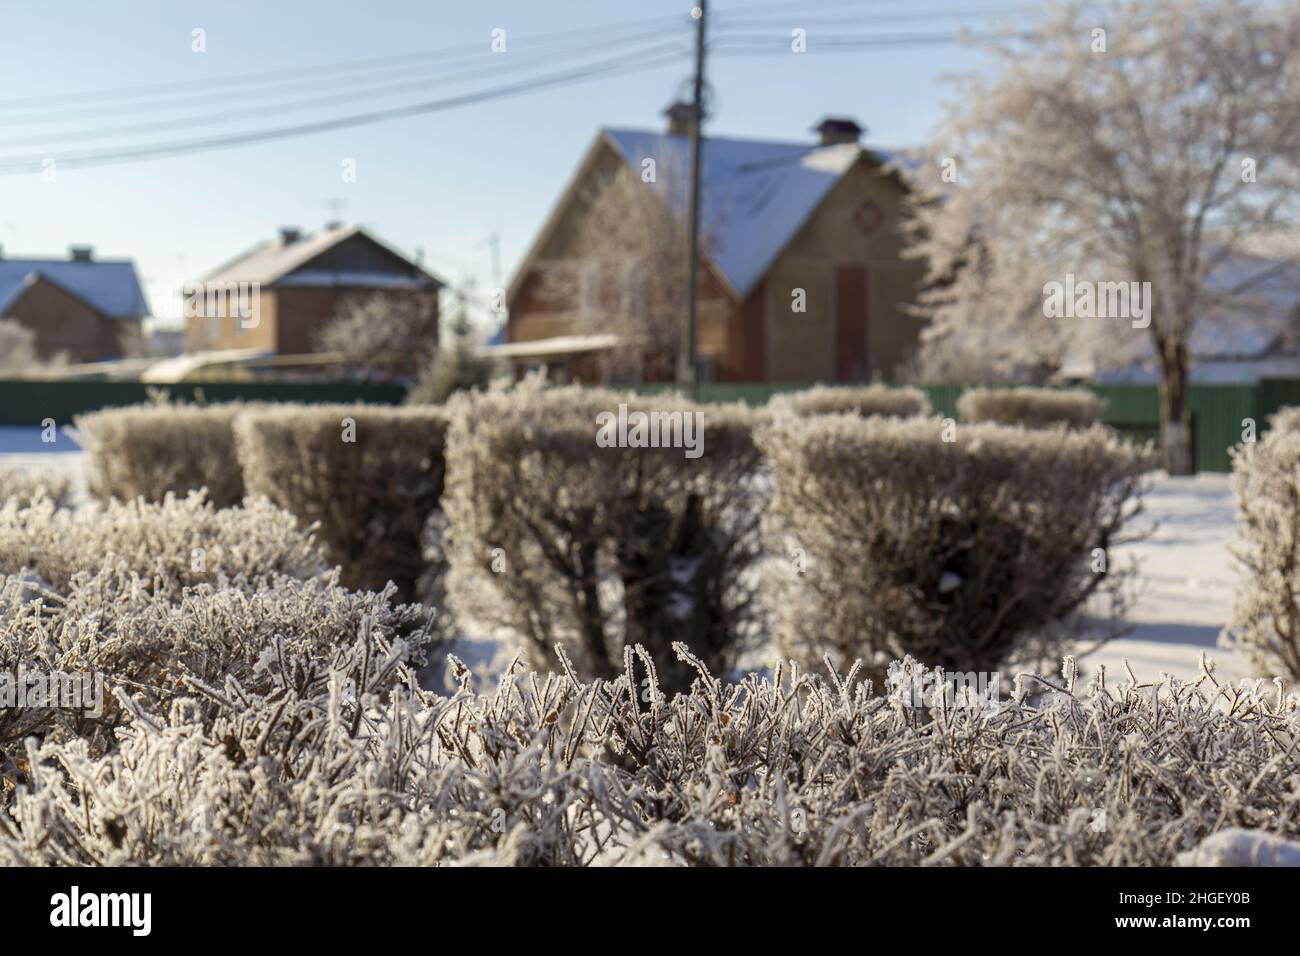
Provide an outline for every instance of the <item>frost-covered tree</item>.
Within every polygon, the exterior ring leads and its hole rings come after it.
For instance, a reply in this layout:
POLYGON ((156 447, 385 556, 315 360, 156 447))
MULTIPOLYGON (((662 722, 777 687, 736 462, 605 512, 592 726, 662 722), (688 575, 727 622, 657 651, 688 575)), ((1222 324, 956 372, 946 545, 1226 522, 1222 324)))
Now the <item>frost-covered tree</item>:
POLYGON ((417 363, 432 356, 438 344, 439 309, 437 291, 412 293, 379 292, 352 296, 344 300, 317 336, 316 345, 323 352, 337 352, 349 356, 349 364, 375 377, 389 377, 396 371, 407 370, 417 363))
POLYGON ((927 257, 931 285, 920 301, 930 320, 926 349, 949 356, 978 352, 1004 371, 1058 369, 1070 359, 1089 357, 1103 363, 1125 362, 1150 347, 1159 367, 1164 465, 1175 474, 1192 470, 1188 395, 1191 335, 1197 322, 1274 274, 1276 263, 1250 258, 1260 243, 1300 224, 1300 6, 1224 0, 1113 0, 1104 4, 1052 3, 1037 16, 1027 34, 989 42, 1000 69, 965 79, 942 129, 930 186, 917 204, 915 253, 927 257), (1044 285, 1070 275, 1093 282, 1151 283, 1148 317, 1047 318, 1044 285), (1232 266, 1235 281, 1207 288, 1207 275, 1232 266))
POLYGON ((446 401, 455 391, 487 385, 491 375, 491 361, 479 354, 474 326, 469 314, 469 298, 473 291, 472 284, 456 291, 454 309, 447 322, 447 333, 431 364, 408 394, 407 401, 412 404, 439 403, 446 401))
MULTIPOLYGON (((689 295, 688 283, 689 233, 673 199, 660 194, 630 169, 622 169, 609 181, 582 198, 589 209, 577 227, 564 256, 542 264, 542 296, 549 301, 569 303, 577 315, 577 333, 614 333, 620 340, 608 357, 610 374, 621 380, 674 381, 682 352, 689 295)), ((659 157, 658 176, 685 182, 672 156, 659 157)), ((707 229, 701 240, 706 260, 711 238, 707 229)))

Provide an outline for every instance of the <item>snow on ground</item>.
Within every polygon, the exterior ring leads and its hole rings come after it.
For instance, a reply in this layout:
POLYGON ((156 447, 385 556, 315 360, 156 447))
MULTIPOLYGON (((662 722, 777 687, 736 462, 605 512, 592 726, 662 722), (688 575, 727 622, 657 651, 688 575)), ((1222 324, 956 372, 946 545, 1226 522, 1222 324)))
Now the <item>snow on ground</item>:
MULTIPOLYGON (((1119 676, 1126 658, 1141 680, 1154 679, 1162 672, 1193 679, 1199 672, 1199 655, 1204 649, 1216 660, 1219 676, 1232 680, 1245 675, 1231 652, 1215 647, 1220 631, 1229 621, 1237 569, 1228 549, 1235 533, 1235 509, 1228 475, 1206 474, 1185 478, 1155 474, 1145 497, 1145 512, 1138 520, 1138 529, 1151 531, 1145 540, 1118 548, 1109 558, 1112 568, 1136 559, 1139 566, 1138 592, 1127 619, 1133 632, 1107 644, 1080 661, 1086 671, 1103 662, 1109 674, 1119 676)), ((73 476, 75 494, 84 495, 84 455, 62 431, 53 444, 42 443, 39 428, 0 427, 0 465, 62 468, 73 476)), ((464 638, 455 649, 482 679, 507 664, 510 654, 488 637, 464 638)))
POLYGON ((82 501, 86 495, 84 468, 85 454, 69 435, 60 430, 54 433, 54 442, 43 442, 45 435, 42 429, 35 427, 11 426, 0 426, 0 467, 14 467, 37 470, 56 469, 67 473, 71 480, 71 493, 74 501, 82 501))
POLYGON ((1122 662, 1126 658, 1140 679, 1154 679, 1163 671, 1184 679, 1199 675, 1199 653, 1207 650, 1218 666, 1217 675, 1232 680, 1242 675, 1232 652, 1215 647, 1220 631, 1229 621, 1238 568, 1228 549, 1235 536, 1235 506, 1228 474, 1203 474, 1191 477, 1171 477, 1162 473, 1153 478, 1144 500, 1145 513, 1138 518, 1137 528, 1152 532, 1145 540, 1115 549, 1110 566, 1115 569, 1135 557, 1138 563, 1138 593, 1127 617, 1133 633, 1107 644, 1084 660, 1085 665, 1106 664, 1108 674, 1122 674, 1122 662))

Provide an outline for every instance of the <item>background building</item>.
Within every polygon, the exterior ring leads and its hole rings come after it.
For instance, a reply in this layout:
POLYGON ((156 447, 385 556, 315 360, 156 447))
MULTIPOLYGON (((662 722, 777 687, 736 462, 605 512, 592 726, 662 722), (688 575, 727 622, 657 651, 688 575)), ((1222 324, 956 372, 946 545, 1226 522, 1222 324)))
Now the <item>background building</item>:
POLYGON ((9 259, 0 252, 0 318, 14 320, 34 332, 36 355, 44 361, 62 355, 72 362, 90 362, 119 358, 140 342, 141 320, 150 312, 132 260, 96 260, 90 246, 73 246, 67 259, 29 258, 9 259))
POLYGON ((278 240, 261 243, 203 277, 204 303, 187 300, 186 350, 253 349, 288 355, 314 352, 316 336, 347 298, 361 294, 381 292, 397 295, 436 293, 444 284, 412 260, 399 253, 359 227, 333 224, 310 236, 292 228, 282 229, 278 240), (255 289, 257 294, 257 320, 240 321, 238 294, 255 289))
MULTIPOLYGON (((860 145, 861 127, 851 119, 826 119, 817 128, 818 142, 798 143, 706 137, 702 154, 702 224, 706 261, 701 280, 699 349, 707 378, 724 382, 856 382, 892 378, 915 349, 921 323, 903 310, 913 299, 924 265, 901 258, 903 202, 908 190, 897 154, 860 145)), ((689 193, 687 107, 670 106, 667 132, 614 129, 600 131, 507 289, 509 316, 502 341, 508 346, 532 342, 531 354, 547 353, 546 340, 576 342, 570 361, 552 349, 547 364, 563 366, 561 376, 590 381, 605 374, 591 337, 611 330, 580 294, 558 294, 546 280, 547 269, 586 255, 577 240, 613 186, 639 180, 683 221, 689 193)), ((609 243, 636 244, 614 229, 609 243)), ((609 272, 621 266, 603 255, 599 267, 609 272)))

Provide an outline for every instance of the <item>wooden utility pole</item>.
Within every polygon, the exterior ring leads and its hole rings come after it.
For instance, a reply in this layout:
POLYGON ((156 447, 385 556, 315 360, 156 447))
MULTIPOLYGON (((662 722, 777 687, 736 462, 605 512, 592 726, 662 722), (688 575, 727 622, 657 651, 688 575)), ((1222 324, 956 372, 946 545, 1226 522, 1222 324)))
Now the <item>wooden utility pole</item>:
POLYGON ((698 6, 691 12, 697 21, 692 120, 690 131, 690 155, 691 173, 689 221, 688 313, 685 373, 688 393, 693 401, 699 398, 698 326, 701 166, 701 134, 702 130, 707 8, 707 0, 698 0, 698 6))

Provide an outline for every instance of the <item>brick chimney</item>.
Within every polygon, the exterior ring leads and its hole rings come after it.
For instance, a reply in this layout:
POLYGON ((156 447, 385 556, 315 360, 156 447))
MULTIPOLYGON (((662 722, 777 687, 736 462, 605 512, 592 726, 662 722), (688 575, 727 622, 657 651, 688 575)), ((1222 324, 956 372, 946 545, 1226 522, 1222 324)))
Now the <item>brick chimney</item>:
POLYGON ((690 136, 694 114, 694 108, 692 104, 681 101, 676 101, 669 105, 662 113, 668 118, 667 134, 671 136, 690 136))
POLYGON ((93 260, 93 247, 84 245, 69 246, 69 257, 72 261, 83 262, 89 262, 93 260))
POLYGON ((280 237, 282 246, 289 246, 301 240, 302 236, 301 230, 297 227, 285 226, 280 228, 280 237))
POLYGON ((858 143, 862 135, 866 130, 850 117, 826 117, 816 126, 812 129, 819 134, 820 145, 825 146, 847 143, 858 143))

